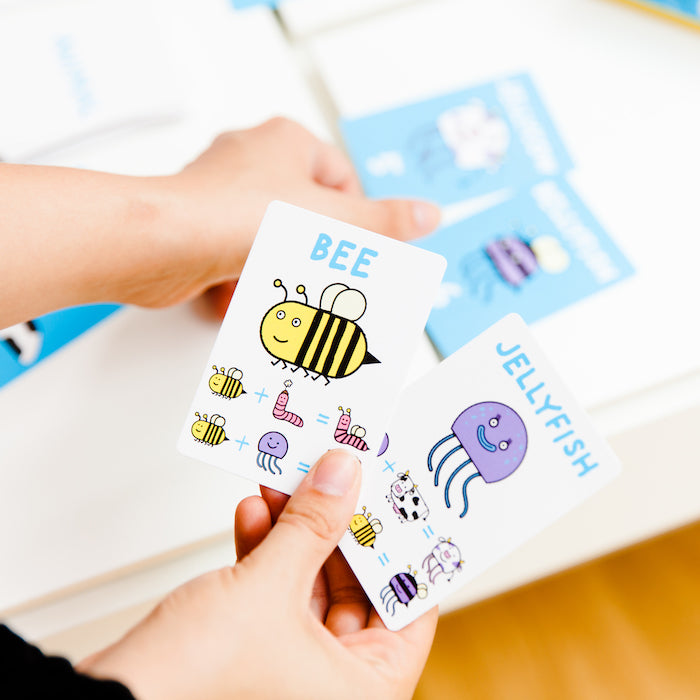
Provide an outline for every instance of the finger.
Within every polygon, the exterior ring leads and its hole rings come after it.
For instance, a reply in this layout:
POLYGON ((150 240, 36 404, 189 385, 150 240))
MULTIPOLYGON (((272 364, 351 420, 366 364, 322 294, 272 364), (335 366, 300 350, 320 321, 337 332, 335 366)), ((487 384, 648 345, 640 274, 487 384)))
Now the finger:
POLYGON ((361 196, 351 196, 329 189, 324 189, 317 193, 324 198, 316 197, 315 210, 341 220, 399 240, 410 240, 430 233, 440 224, 441 211, 436 205, 420 200, 402 200, 398 199, 380 200, 371 200, 361 196))
POLYGON ((312 178, 322 186, 336 189, 349 194, 360 195, 362 191, 358 177, 349 159, 340 149, 333 145, 319 141, 312 164, 312 178))
POLYGON ((347 528, 358 497, 361 479, 360 462, 346 450, 336 449, 325 453, 306 476, 288 502, 270 533, 256 551, 260 570, 273 580, 287 580, 292 583, 286 589, 293 598, 310 594, 315 577, 347 528))
POLYGON ((260 496, 251 496, 242 500, 237 507, 235 515, 235 544, 237 557, 239 561, 259 545, 271 530, 272 524, 269 507, 260 496))
POLYGON ((283 510, 289 500, 289 496, 288 495, 272 489, 268 487, 261 486, 261 495, 269 507, 273 524, 277 522, 280 514, 283 510))
POLYGON ((327 577, 324 569, 320 569, 313 585, 310 603, 310 608, 313 615, 323 624, 329 612, 329 593, 327 577))
POLYGON ((347 635, 365 628, 368 621, 371 605, 366 595, 339 549, 335 549, 324 566, 328 583, 328 589, 329 607, 325 623, 327 628, 336 636, 347 635))

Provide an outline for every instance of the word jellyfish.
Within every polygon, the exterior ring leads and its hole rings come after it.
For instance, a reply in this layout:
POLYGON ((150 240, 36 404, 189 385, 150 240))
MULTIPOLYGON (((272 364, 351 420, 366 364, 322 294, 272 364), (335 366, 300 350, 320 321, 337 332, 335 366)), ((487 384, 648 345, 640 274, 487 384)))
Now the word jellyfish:
POLYGON ((497 402, 483 402, 474 405, 461 412, 452 425, 452 432, 437 442, 432 448, 427 458, 428 470, 434 472, 434 485, 438 487, 441 471, 446 468, 450 475, 444 487, 444 499, 447 507, 452 508, 449 491, 456 476, 465 470, 466 478, 462 486, 463 509, 459 517, 463 518, 468 510, 467 485, 478 476, 482 477, 486 483, 495 483, 511 475, 522 463, 527 447, 527 432, 523 421, 512 408, 497 402))

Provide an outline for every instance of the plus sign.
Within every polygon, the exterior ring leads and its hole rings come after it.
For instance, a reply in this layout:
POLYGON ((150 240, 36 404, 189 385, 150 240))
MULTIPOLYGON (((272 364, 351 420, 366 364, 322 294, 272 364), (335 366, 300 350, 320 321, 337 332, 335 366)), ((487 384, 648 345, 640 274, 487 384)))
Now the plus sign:
POLYGON ((234 440, 234 442, 239 443, 239 451, 241 451, 244 446, 248 446, 250 443, 247 442, 244 435, 242 439, 238 440, 234 440))
POLYGON ((269 397, 269 395, 265 393, 265 389, 264 388, 259 392, 254 392, 255 395, 259 396, 258 403, 259 403, 265 398, 269 397))
POLYGON ((385 463, 387 466, 382 470, 384 471, 391 470, 392 474, 394 471, 394 469, 393 468, 396 463, 396 462, 391 463, 387 460, 385 458, 385 463))

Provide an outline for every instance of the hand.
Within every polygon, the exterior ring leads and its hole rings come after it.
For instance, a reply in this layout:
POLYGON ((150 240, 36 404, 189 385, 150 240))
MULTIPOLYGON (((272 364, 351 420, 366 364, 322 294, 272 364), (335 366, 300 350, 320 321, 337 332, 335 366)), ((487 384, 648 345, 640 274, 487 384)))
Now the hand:
POLYGON ((78 669, 91 675, 121 680, 139 700, 205 698, 212 700, 235 697, 320 699, 411 698, 426 660, 435 631, 437 607, 399 632, 389 632, 370 605, 335 545, 347 527, 359 494, 360 476, 358 460, 342 450, 332 450, 322 457, 287 503, 284 496, 265 489, 263 497, 251 497, 241 502, 236 514, 237 547, 240 559, 236 566, 205 575, 175 590, 153 613, 116 644, 84 661, 78 669))
POLYGON ((141 283, 128 298, 130 302, 148 306, 161 306, 191 298, 220 283, 225 285, 208 295, 219 316, 223 315, 238 278, 267 205, 277 198, 397 239, 406 240, 427 234, 439 224, 440 209, 425 202, 400 200, 373 201, 364 197, 351 163, 338 148, 322 142, 298 124, 279 117, 250 130, 228 132, 217 137, 212 146, 181 172, 171 177, 156 179, 165 201, 181 223, 169 229, 162 244, 170 268, 167 277, 160 276, 146 289, 141 283), (177 286, 169 287, 167 279, 177 279, 177 286))

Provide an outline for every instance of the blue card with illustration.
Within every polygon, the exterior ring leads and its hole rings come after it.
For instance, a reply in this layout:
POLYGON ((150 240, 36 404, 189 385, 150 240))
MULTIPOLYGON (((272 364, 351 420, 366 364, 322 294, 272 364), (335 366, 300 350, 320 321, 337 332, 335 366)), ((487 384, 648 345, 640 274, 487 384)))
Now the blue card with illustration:
POLYGON ((448 265, 438 301, 432 312, 427 325, 428 333, 443 356, 448 356, 507 313, 516 312, 530 323, 634 274, 632 266, 566 181, 551 179, 531 186, 512 199, 451 226, 443 228, 417 243, 423 247, 447 257, 448 265))
POLYGON ((4 385, 34 366, 53 353, 117 310, 120 306, 109 304, 100 304, 72 308, 58 311, 48 314, 31 321, 20 323, 0 331, 0 387, 4 385))
POLYGON ((366 192, 371 197, 420 197, 442 204, 450 204, 506 188, 515 188, 549 177, 561 175, 572 167, 572 162, 556 129, 530 78, 524 74, 503 79, 370 116, 340 122, 344 138, 366 192))
POLYGON ((651 6, 661 6, 661 8, 665 8, 694 17, 700 17, 700 2, 696 0, 643 0, 643 3, 651 6))

